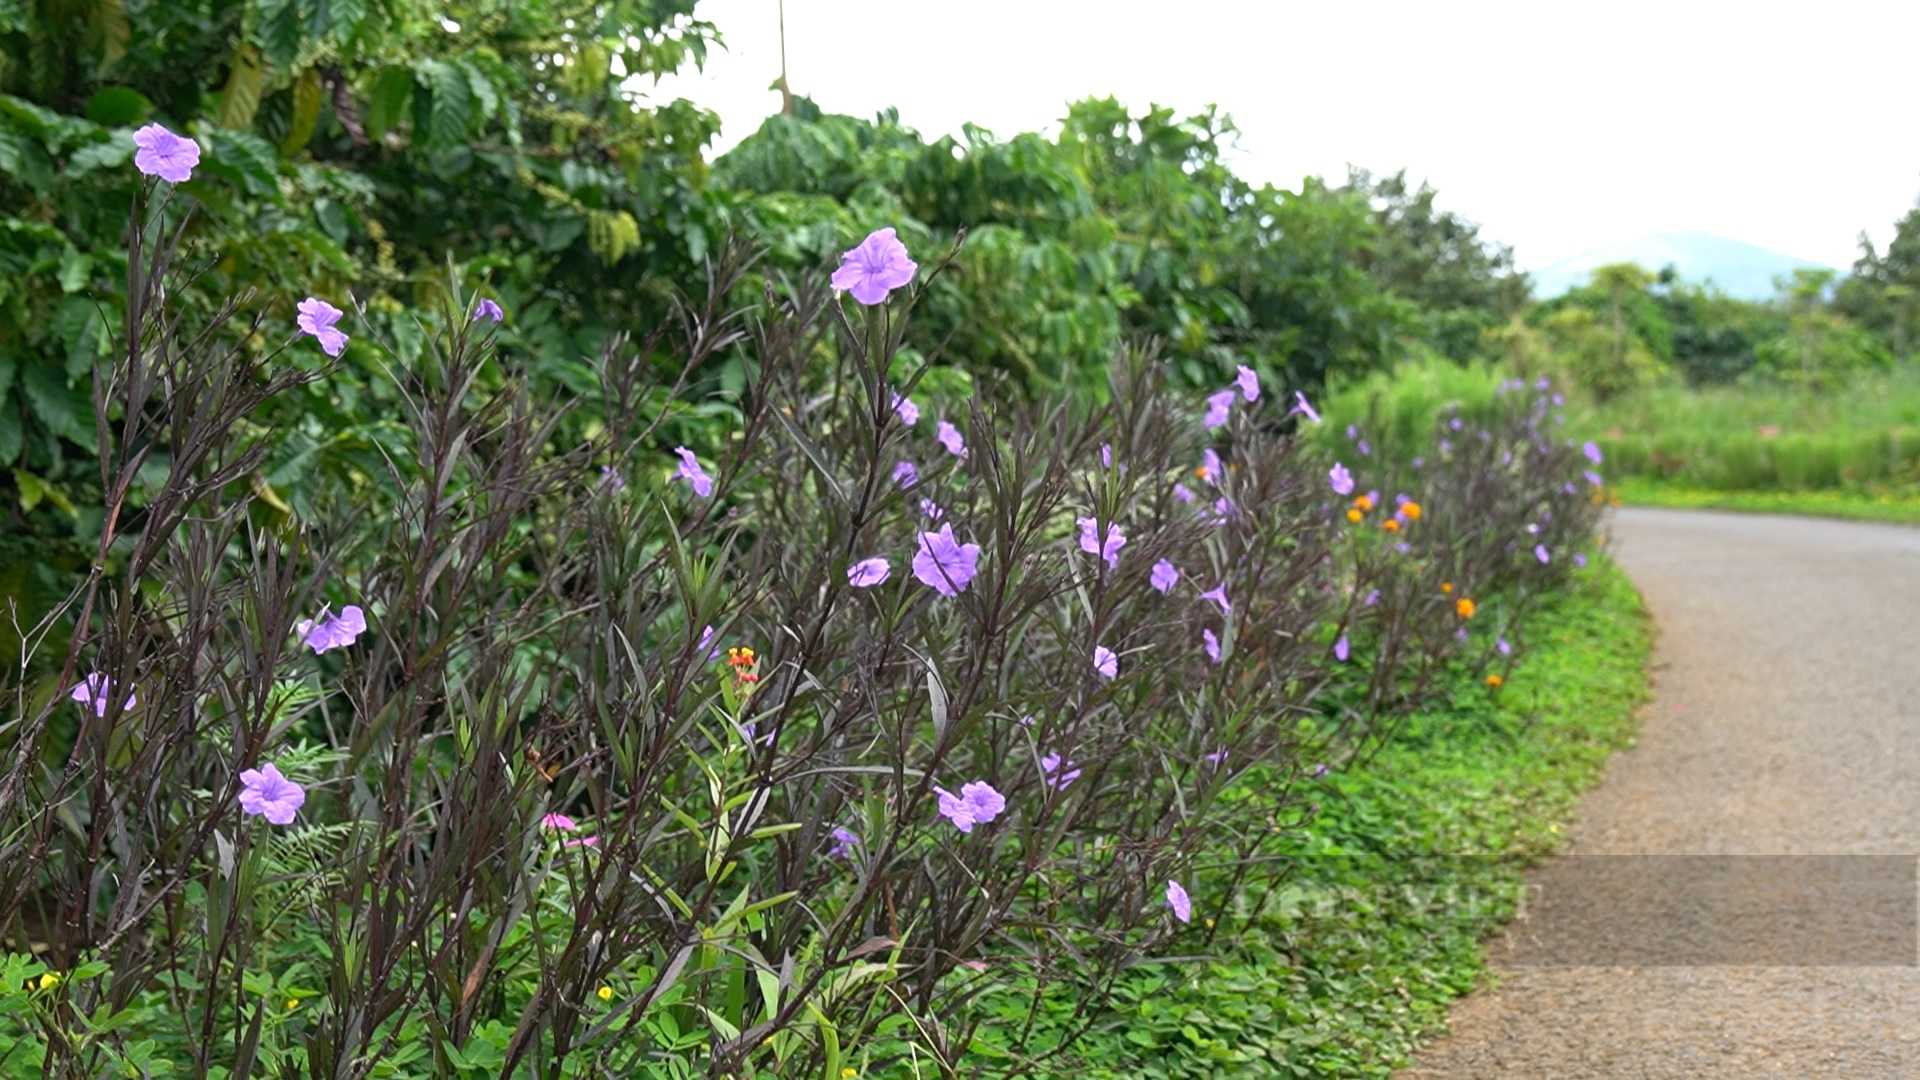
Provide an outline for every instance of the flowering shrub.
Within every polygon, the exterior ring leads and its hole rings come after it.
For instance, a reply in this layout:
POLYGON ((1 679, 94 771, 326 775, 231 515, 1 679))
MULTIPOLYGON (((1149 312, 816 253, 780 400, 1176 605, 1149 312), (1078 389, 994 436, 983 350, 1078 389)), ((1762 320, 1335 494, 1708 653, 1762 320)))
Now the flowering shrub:
MULTIPOLYGON (((927 1058, 950 1070, 976 1045, 982 992, 1082 986, 1088 1007, 1126 966, 1285 869, 1251 857, 1261 839, 1301 821, 1295 781, 1366 751, 1455 664, 1519 634, 1505 602, 1565 575, 1595 522, 1572 458, 1519 412, 1421 463, 1329 462, 1285 429, 1314 415, 1303 397, 1283 416, 1263 411, 1254 372, 1200 401, 1170 394, 1150 349, 1120 356, 1100 405, 1075 397, 1033 404, 928 394, 928 368, 898 366, 904 323, 929 279, 888 229, 854 247, 832 280, 784 283, 757 313, 723 307, 753 260, 729 250, 675 324, 607 350, 585 442, 557 439, 568 404, 534 400, 520 380, 484 380, 500 306, 474 296, 413 364, 390 365, 407 422, 379 446, 391 476, 323 489, 299 515, 264 514, 253 483, 267 437, 246 420, 261 403, 306 384, 345 348, 344 309, 313 299, 294 338, 270 349, 221 346, 169 304, 176 236, 134 231, 125 347, 95 380, 107 503, 97 571, 70 601, 80 628, 54 682, 7 686, 9 763, 0 778, 0 915, 24 976, 90 971, 43 987, 0 1028, 58 1068, 94 1072, 156 1052, 195 1073, 658 1075, 823 1073, 927 1058), (721 446, 665 448, 687 372, 725 351, 755 372, 739 428, 721 446), (77 1018, 164 1009, 169 1024, 83 1027, 77 1018), (1224 839, 1249 857, 1227 867, 1192 864, 1224 839)), ((997 1033, 1013 1071, 1060 1050, 997 1033)))

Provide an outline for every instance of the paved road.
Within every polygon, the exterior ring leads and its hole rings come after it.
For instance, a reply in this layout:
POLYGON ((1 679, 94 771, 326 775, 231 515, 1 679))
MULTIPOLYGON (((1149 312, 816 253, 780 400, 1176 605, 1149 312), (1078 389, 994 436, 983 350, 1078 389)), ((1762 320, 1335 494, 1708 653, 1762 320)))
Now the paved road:
POLYGON ((1652 700, 1638 747, 1621 753, 1583 807, 1568 850, 1535 873, 1527 912, 1492 949, 1501 984, 1454 1007, 1451 1036, 1423 1051, 1409 1077, 1663 1077, 1750 1076, 1920 1077, 1920 926, 1916 926, 1920 833, 1920 528, 1801 519, 1627 508, 1613 522, 1615 556, 1640 587, 1660 628, 1652 700))

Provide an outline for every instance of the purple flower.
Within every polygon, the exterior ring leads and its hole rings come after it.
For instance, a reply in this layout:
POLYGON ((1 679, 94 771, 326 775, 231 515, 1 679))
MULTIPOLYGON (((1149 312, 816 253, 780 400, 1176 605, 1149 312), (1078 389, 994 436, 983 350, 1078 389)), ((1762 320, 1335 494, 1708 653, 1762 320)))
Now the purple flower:
POLYGON ((707 625, 703 629, 701 636, 696 646, 696 651, 707 653, 706 662, 712 662, 720 658, 721 650, 713 645, 717 633, 711 625, 707 625))
POLYGON ((1601 464, 1603 460, 1603 454, 1601 448, 1594 442, 1590 440, 1583 445, 1583 453, 1590 462, 1596 465, 1601 464))
POLYGON ((1537 560, 1543 564, 1548 564, 1551 560, 1550 552, 1544 544, 1537 544, 1534 550, 1534 554, 1537 560))
POLYGON ((706 497, 711 495, 713 484, 712 478, 705 473, 694 453, 684 446, 678 446, 674 451, 682 461, 676 471, 676 476, 687 481, 697 496, 706 497))
POLYGON ((1224 582, 1218 586, 1201 594, 1201 599, 1211 601, 1217 604, 1223 614, 1230 614, 1232 610, 1231 605, 1225 591, 1224 582))
POLYGON ((243 787, 238 799, 244 814, 264 816, 273 825, 287 825, 293 821, 297 811, 304 804, 305 794, 301 786, 289 780, 272 764, 267 763, 257 770, 251 769, 242 771, 239 777, 243 787))
POLYGON ((1235 381, 1246 403, 1257 401, 1260 395, 1260 385, 1257 373, 1251 367, 1244 365, 1238 365, 1235 381))
POLYGON ((1363 456, 1370 456, 1371 452, 1370 444, 1363 438, 1358 441, 1358 447, 1359 453, 1363 456))
POLYGON ((1203 461, 1198 473, 1199 477, 1206 482, 1217 485, 1224 474, 1224 466, 1222 460, 1216 451, 1209 447, 1204 449, 1202 455, 1203 461))
POLYGON ((1363 606, 1370 607, 1378 603, 1381 597, 1380 589, 1374 588, 1367 595, 1363 601, 1363 606))
POLYGON ((1183 923, 1191 923, 1192 905, 1188 892, 1178 882, 1169 880, 1165 892, 1167 906, 1171 908, 1175 916, 1183 923))
POLYGON ((943 525, 938 532, 921 532, 918 542, 918 551, 912 561, 912 569, 918 579, 944 596, 951 597, 966 589, 976 575, 979 544, 958 544, 953 535, 951 525, 943 525))
POLYGON ((1457 432, 1463 429, 1463 422, 1460 418, 1456 417, 1449 421, 1449 425, 1450 429, 1457 432))
MULTIPOLYGON (((82 705, 91 705, 97 717, 104 717, 108 711, 110 699, 115 695, 113 681, 104 674, 96 672, 89 675, 69 692, 70 699, 82 705)), ((136 696, 130 691, 121 705, 123 711, 132 709, 137 703, 136 696)))
POLYGON ((1329 471, 1330 486, 1335 494, 1344 497, 1352 494, 1355 488, 1355 483, 1350 471, 1342 464, 1337 462, 1329 471))
POLYGON ((1543 392, 1549 389, 1551 385, 1550 377, 1542 375, 1535 383, 1535 389, 1543 392))
POLYGON ((1050 787, 1056 790, 1063 791, 1073 782, 1080 777, 1082 770, 1076 767, 1074 762, 1062 759, 1059 754, 1049 753, 1041 758, 1041 766, 1050 787))
POLYGON ((1080 530, 1079 544, 1082 550, 1098 556, 1107 562, 1110 569, 1117 570, 1117 560, 1119 551, 1127 542, 1118 525, 1112 522, 1108 523, 1104 540, 1099 539, 1097 530, 1098 524, 1093 517, 1083 517, 1076 520, 1080 530))
POLYGON ((1219 639, 1211 629, 1203 628, 1202 632, 1203 648, 1210 660, 1215 663, 1219 663, 1221 658, 1221 645, 1219 639))
POLYGON ((1562 406, 1565 404, 1564 394, 1556 393, 1552 395, 1552 404, 1557 407, 1562 406))
POLYGON ((905 425, 910 426, 916 425, 920 415, 920 411, 916 404, 909 398, 895 393, 893 397, 893 411, 905 425))
POLYGON ((836 826, 829 831, 834 843, 827 854, 831 858, 838 858, 851 860, 854 856, 854 849, 862 844, 857 834, 842 827, 836 826))
POLYGON ((1346 429, 1346 435, 1350 439, 1358 439, 1358 430, 1355 425, 1349 424, 1346 429))
POLYGON ((194 140, 177 135, 160 124, 154 123, 136 130, 132 136, 137 149, 134 159, 135 166, 143 174, 155 176, 174 184, 183 183, 189 179, 200 158, 200 148, 194 140))
POLYGON ((1583 471, 1584 478, 1591 486, 1598 487, 1603 486, 1603 477, 1594 470, 1588 469, 1583 471))
POLYGON ((1376 490, 1372 490, 1367 493, 1367 498, 1369 502, 1375 505, 1379 505, 1380 501, 1380 492, 1376 490))
POLYGON ((897 238, 894 227, 886 227, 869 234, 858 246, 843 253, 841 266, 831 275, 831 285, 837 290, 850 292, 858 303, 869 306, 881 304, 893 289, 910 284, 917 271, 917 265, 908 255, 906 248, 897 238))
POLYGON ((1324 777, 1330 773, 1330 766, 1324 762, 1316 765, 1312 771, 1312 775, 1317 778, 1324 777))
POLYGON ((919 501, 918 505, 922 515, 930 520, 937 521, 944 517, 945 511, 939 505, 929 498, 922 497, 919 501))
POLYGON ((1190 504, 1194 502, 1196 497, 1193 491, 1180 483, 1175 483, 1173 487, 1173 494, 1176 499, 1181 502, 1190 504))
POLYGON ((1180 575, 1178 570, 1169 560, 1161 559, 1154 564, 1150 576, 1150 584, 1158 591, 1163 594, 1167 593, 1178 580, 1180 575))
POLYGON ((1035 721, 1033 716, 1029 715, 1022 715, 1016 720, 1022 727, 1032 727, 1035 721))
POLYGON ((1206 764, 1217 766, 1221 765, 1229 756, 1229 751, 1223 748, 1202 756, 1206 764))
POLYGON ((348 335, 337 329, 335 325, 344 314, 342 310, 325 301, 309 297, 297 305, 296 323, 300 332, 316 337, 323 351, 329 356, 337 357, 349 339, 348 335))
POLYGON ((950 453, 956 456, 964 455, 966 449, 964 439, 958 429, 951 423, 945 420, 940 420, 937 425, 936 438, 950 453))
POLYGON ((896 464, 892 472, 892 480, 903 489, 914 487, 918 482, 918 475, 916 466, 912 462, 903 460, 896 464))
POLYGON ((295 632, 317 655, 331 649, 349 647, 367 627, 363 610, 357 605, 345 605, 337 615, 329 615, 324 608, 318 620, 302 620, 295 625, 295 632))
POLYGON ((1321 417, 1301 391, 1295 391, 1296 405, 1289 413, 1303 413, 1310 421, 1319 422, 1321 417))
POLYGON ((1507 656, 1511 654, 1511 644, 1502 636, 1496 637, 1496 649, 1500 655, 1507 656))
POLYGON ((1587 557, 1582 553, 1575 553, 1572 557, 1572 562, 1576 568, 1584 568, 1587 564, 1587 557))
POLYGON ((483 317, 488 317, 497 325, 504 317, 504 313, 500 306, 493 300, 488 298, 483 298, 479 301, 471 321, 477 321, 483 317))
POLYGON ((887 559, 880 557, 874 557, 857 562, 849 567, 847 573, 850 586, 857 588, 869 588, 880 584, 887 580, 890 574, 890 565, 887 559))
POLYGON ((1104 646, 1096 645, 1093 651, 1093 666, 1095 671, 1108 680, 1117 677, 1118 661, 1116 654, 1104 646))
POLYGON ((1350 651, 1349 638, 1343 634, 1334 644, 1333 651, 1337 660, 1345 662, 1349 659, 1350 651))
POLYGON ((599 487, 602 492, 609 494, 618 494, 624 491, 626 484, 623 476, 611 466, 602 466, 599 487))
POLYGON ((1567 482, 1562 487, 1563 494, 1572 495, 1577 494, 1577 487, 1571 482, 1567 482))
POLYGON ((938 797, 940 815, 946 817, 963 833, 970 833, 975 825, 990 822, 1006 808, 1006 799, 986 781, 976 781, 963 785, 959 797, 939 787, 933 788, 938 797))
POLYGON ((1209 429, 1225 425, 1228 421, 1234 396, 1232 387, 1211 395, 1207 399, 1208 409, 1204 418, 1205 424, 1209 429))
POLYGON ((1236 512, 1233 502, 1227 496, 1222 496, 1214 502, 1215 526, 1223 525, 1234 517, 1236 512))

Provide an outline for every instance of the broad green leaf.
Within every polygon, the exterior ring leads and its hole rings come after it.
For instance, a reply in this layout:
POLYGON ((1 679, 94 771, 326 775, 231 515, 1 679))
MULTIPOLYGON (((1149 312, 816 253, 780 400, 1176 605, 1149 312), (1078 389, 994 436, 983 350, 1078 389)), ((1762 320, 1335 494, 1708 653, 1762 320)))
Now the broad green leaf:
POLYGON ((130 131, 122 130, 112 133, 108 139, 82 147, 70 156, 64 176, 68 178, 77 178, 102 168, 113 169, 122 167, 131 159, 136 149, 130 131))
POLYGON ((303 0, 257 0, 257 23, 255 29, 255 39, 263 51, 266 58, 276 66, 289 65, 297 56, 301 43, 306 4, 303 0))
POLYGON ((86 117, 94 123, 107 127, 123 127, 136 125, 152 111, 152 104, 145 95, 129 87, 113 86, 98 91, 89 99, 86 109, 86 117))
POLYGON ((470 85, 460 70, 451 64, 438 60, 426 60, 419 63, 417 70, 430 95, 427 106, 427 129, 432 142, 442 147, 464 144, 468 131, 473 107, 473 97, 470 85))
POLYGON ((415 91, 415 76, 411 69, 403 67, 390 67, 381 71, 370 94, 364 122, 370 139, 379 140, 410 115, 415 91))
POLYGON ((236 49, 230 64, 229 76, 217 99, 215 116, 220 126, 238 129, 250 127, 257 110, 266 82, 266 68, 260 53, 251 42, 242 40, 236 49))
POLYGON ((315 131, 326 95, 324 84, 318 68, 310 66, 296 80, 293 89, 293 106, 287 133, 278 147, 282 156, 290 156, 305 147, 315 131))

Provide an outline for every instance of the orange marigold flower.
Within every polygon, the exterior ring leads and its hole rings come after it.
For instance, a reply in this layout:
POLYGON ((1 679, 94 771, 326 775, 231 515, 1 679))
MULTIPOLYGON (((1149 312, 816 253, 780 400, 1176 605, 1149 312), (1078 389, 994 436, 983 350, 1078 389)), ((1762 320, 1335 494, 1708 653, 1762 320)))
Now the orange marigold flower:
POLYGON ((1354 506, 1364 513, 1374 508, 1374 501, 1368 496, 1363 494, 1357 497, 1354 501, 1354 506))
POLYGON ((1458 600, 1455 605, 1457 613, 1462 618, 1471 618, 1477 609, 1474 601, 1468 598, 1463 597, 1458 600))
POLYGON ((1382 528, 1389 532, 1399 532, 1400 524, 1397 520, 1392 519, 1388 519, 1383 522, 1382 528))
POLYGON ((1358 523, 1362 520, 1363 516, 1362 512, 1358 509, 1349 509, 1346 516, 1351 523, 1358 523))
POLYGON ((1417 520, 1421 517, 1422 511, 1420 505, 1415 502, 1409 501, 1401 505, 1400 509, 1406 516, 1409 520, 1417 520))
POLYGON ((1453 587, 1451 582, 1443 582, 1440 587, 1441 592, 1451 594, 1453 587))
POLYGON ((1501 675, 1496 674, 1489 674, 1486 678, 1487 685, 1491 688, 1498 689, 1502 686, 1504 681, 1501 675))

